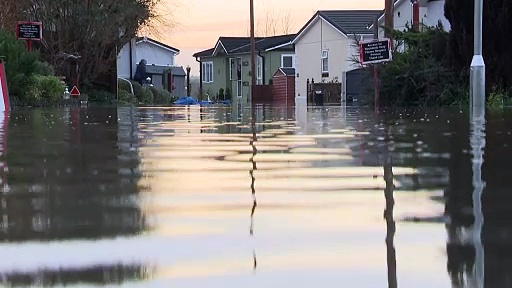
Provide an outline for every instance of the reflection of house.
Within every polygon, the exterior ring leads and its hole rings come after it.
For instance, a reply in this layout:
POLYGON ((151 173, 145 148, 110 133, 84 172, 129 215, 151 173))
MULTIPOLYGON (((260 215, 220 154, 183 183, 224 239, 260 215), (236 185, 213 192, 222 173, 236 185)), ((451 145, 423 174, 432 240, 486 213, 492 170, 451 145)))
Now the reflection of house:
POLYGON ((175 56, 179 55, 179 50, 166 44, 160 42, 146 37, 138 37, 127 44, 119 51, 117 63, 118 75, 120 78, 130 79, 134 76, 138 63, 144 58, 147 62, 147 71, 152 79, 152 84, 159 88, 166 87, 170 87, 175 86, 176 90, 173 94, 181 95, 185 95, 184 88, 185 86, 184 81, 185 73, 182 67, 175 66, 175 56))
MULTIPOLYGON (((217 42, 214 48, 199 52, 193 55, 200 63, 201 89, 206 96, 207 92, 212 98, 218 94, 221 88, 225 91, 229 90, 233 100, 239 99, 243 102, 247 102, 250 89, 251 78, 250 71, 251 52, 250 37, 220 37, 217 42)), ((282 36, 264 37, 256 37, 256 44, 257 61, 256 70, 257 84, 267 85, 271 83, 272 75, 280 68, 293 68, 295 64, 294 49, 290 42, 296 35, 280 35, 282 36)))
MULTIPOLYGON (((318 11, 303 27, 299 32, 294 40, 297 63, 296 67, 296 97, 307 97, 307 81, 312 79, 316 82, 334 82, 338 81, 343 83, 343 76, 345 72, 357 68, 357 65, 351 61, 352 56, 358 55, 357 47, 354 46, 354 37, 358 37, 363 40, 372 39, 373 37, 372 33, 368 28, 372 21, 381 14, 381 10, 338 10, 334 11, 318 11)), ((342 85, 343 92, 345 85, 342 85)))

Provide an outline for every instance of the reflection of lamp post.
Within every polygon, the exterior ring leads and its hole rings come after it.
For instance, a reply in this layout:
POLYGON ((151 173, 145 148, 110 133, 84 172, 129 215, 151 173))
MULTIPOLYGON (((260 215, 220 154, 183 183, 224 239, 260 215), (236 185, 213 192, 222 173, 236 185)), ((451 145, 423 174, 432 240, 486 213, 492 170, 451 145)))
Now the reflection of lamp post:
POLYGON ((191 94, 190 89, 191 91, 190 82, 190 75, 191 67, 189 66, 186 67, 187 77, 187 96, 190 96, 191 94))
POLYGON ((485 109, 474 110, 471 116, 470 122, 471 128, 470 143, 472 150, 473 191, 473 212, 474 216, 473 233, 475 252, 475 256, 474 279, 476 288, 484 288, 484 265, 485 257, 484 248, 481 237, 484 221, 484 217, 482 209, 482 195, 484 190, 485 184, 482 178, 482 166, 484 162, 484 152, 486 144, 485 119, 485 109))

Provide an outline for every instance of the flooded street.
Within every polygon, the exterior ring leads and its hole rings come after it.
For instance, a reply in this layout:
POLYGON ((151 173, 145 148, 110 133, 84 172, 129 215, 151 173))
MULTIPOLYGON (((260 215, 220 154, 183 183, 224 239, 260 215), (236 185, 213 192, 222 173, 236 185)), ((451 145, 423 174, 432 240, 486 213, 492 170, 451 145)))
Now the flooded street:
POLYGON ((0 282, 7 287, 45 286, 178 287, 463 287, 512 287, 509 266, 512 259, 509 203, 512 199, 510 192, 512 110, 493 112, 488 115, 481 178, 473 177, 472 146, 468 112, 453 108, 389 111, 379 114, 361 107, 314 107, 272 108, 260 106, 254 112, 247 108, 206 107, 193 106, 158 108, 73 108, 17 110, 4 117, 0 132, 1 153, 0 282), (474 183, 481 184, 485 181, 482 202, 481 244, 474 237, 474 183), (475 286, 479 274, 474 272, 475 263, 484 267, 485 285, 475 286))

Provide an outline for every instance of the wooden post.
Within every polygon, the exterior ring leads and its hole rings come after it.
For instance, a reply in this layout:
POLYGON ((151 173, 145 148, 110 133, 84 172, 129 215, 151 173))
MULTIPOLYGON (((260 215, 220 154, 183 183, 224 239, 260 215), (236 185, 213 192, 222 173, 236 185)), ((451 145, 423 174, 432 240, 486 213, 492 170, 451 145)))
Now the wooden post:
POLYGON ((394 28, 394 0, 385 0, 385 26, 386 28, 385 33, 385 37, 390 39, 392 38, 392 34, 391 32, 394 28))
POLYGON ((32 50, 32 41, 30 40, 26 40, 27 49, 30 53, 32 50))
POLYGON ((251 98, 251 102, 254 102, 254 94, 253 96, 254 91, 254 87, 256 84, 256 74, 255 59, 256 61, 255 52, 255 39, 254 24, 255 26, 254 19, 254 0, 250 0, 250 26, 251 58, 251 94, 250 92, 251 98))
MULTIPOLYGON (((374 108, 377 112, 380 107, 380 101, 379 80, 379 65, 380 64, 376 63, 373 65, 374 81, 374 108)), ((373 27, 373 38, 378 41, 379 35, 378 18, 376 17, 375 16, 373 27)))

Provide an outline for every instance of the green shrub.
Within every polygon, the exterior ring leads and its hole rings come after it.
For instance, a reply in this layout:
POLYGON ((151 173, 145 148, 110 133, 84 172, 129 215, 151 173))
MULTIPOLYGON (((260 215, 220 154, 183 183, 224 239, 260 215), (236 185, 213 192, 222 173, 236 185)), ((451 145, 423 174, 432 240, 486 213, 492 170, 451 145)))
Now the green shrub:
POLYGON ((154 97, 153 92, 149 89, 145 89, 141 103, 146 105, 150 105, 154 103, 154 97))
POLYGON ((33 84, 40 92, 40 96, 43 100, 51 102, 62 99, 65 89, 65 85, 60 79, 55 76, 32 75, 33 84))
POLYGON ((116 100, 116 96, 115 94, 105 90, 95 89, 90 89, 92 90, 87 90, 88 98, 89 102, 106 103, 112 103, 116 100))
POLYGON ((226 88, 225 93, 225 100, 231 100, 232 98, 231 90, 228 88, 226 88))
POLYGON ((129 83, 123 80, 119 80, 118 83, 119 90, 125 91, 131 93, 131 88, 129 83))
MULTIPOLYGON (((405 51, 393 51, 393 61, 379 65, 380 95, 381 103, 386 106, 404 107, 409 106, 428 106, 451 105, 459 104, 467 99, 469 88, 468 77, 455 71, 450 65, 447 57, 448 53, 445 43, 448 39, 448 33, 438 27, 426 29, 423 33, 412 30, 404 31, 393 31, 393 39, 405 43, 405 51)), ((367 88, 367 99, 373 99, 373 89, 369 89, 373 80, 372 73, 368 73, 368 78, 361 86, 367 88)), ((367 102, 373 105, 373 100, 367 102)))
POLYGON ((132 82, 133 87, 134 91, 134 94, 139 103, 142 103, 146 97, 146 89, 144 89, 140 83, 133 81, 132 82))
POLYGON ((53 76, 54 72, 53 67, 47 63, 39 61, 40 57, 38 51, 28 52, 24 42, 19 40, 10 32, 0 29, 0 55, 4 57, 7 80, 11 96, 16 99, 19 105, 41 105, 61 99, 65 86, 57 77, 53 76))
POLYGON ((134 95, 127 91, 119 89, 118 94, 118 101, 119 103, 130 104, 137 104, 138 101, 134 95))
POLYGON ((170 92, 164 89, 154 88, 156 87, 151 87, 148 89, 150 89, 154 97, 154 100, 153 104, 158 105, 168 105, 170 102, 172 97, 170 92))

